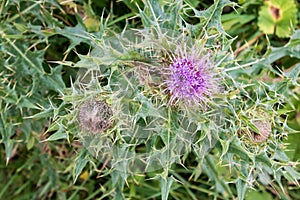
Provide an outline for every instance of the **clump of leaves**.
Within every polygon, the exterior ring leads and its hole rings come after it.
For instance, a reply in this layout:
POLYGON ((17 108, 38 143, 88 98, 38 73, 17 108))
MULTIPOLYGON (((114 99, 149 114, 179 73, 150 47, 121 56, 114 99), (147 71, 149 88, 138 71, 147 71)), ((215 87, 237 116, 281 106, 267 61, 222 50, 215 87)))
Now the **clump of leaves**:
MULTIPOLYGON (((197 180, 203 172, 208 176, 215 189, 214 195, 243 199, 247 189, 260 183, 283 189, 282 182, 283 177, 296 184, 300 176, 284 153, 284 144, 282 140, 289 130, 279 110, 285 102, 288 87, 297 85, 292 74, 281 74, 273 70, 271 65, 278 57, 279 49, 271 49, 269 53, 261 57, 247 57, 239 62, 235 59, 230 47, 232 40, 228 39, 220 23, 221 8, 232 3, 216 2, 207 10, 201 12, 187 5, 183 6, 179 3, 169 3, 147 2, 139 14, 144 25, 144 29, 134 30, 125 30, 121 33, 109 32, 100 40, 95 40, 95 48, 87 55, 80 55, 80 60, 72 66, 82 69, 78 75, 79 79, 71 87, 64 91, 62 99, 73 106, 67 114, 57 118, 56 124, 69 130, 74 129, 73 135, 83 143, 84 147, 95 159, 104 161, 106 168, 114 173, 109 173, 114 181, 113 186, 118 188, 116 196, 123 196, 124 186, 132 177, 152 175, 154 180, 160 181, 162 199, 167 199, 169 194, 172 195, 172 184, 180 179, 174 178, 172 171, 176 171, 175 165, 183 166, 188 170, 192 170, 189 179, 197 180), (84 133, 79 131, 76 119, 78 106, 89 98, 109 102, 113 111, 113 125, 103 134, 84 133), (281 83, 265 82, 261 77, 272 73, 282 77, 281 83), (220 167, 232 169, 230 174, 227 170, 227 179, 221 178, 216 169, 215 163, 219 163, 220 167), (202 19, 198 27, 184 21, 186 17, 202 19), (191 154, 195 163, 190 165, 188 158, 191 154), (236 192, 228 185, 235 182, 236 192), (174 9, 178 11, 182 17, 173 14, 174 9), (185 15, 193 11, 194 15, 185 15), (175 21, 170 21, 170 17, 175 21)), ((88 160, 94 162, 92 158, 82 157, 81 153, 76 164, 75 178, 79 176, 88 160)), ((296 51, 298 32, 293 37, 286 46, 295 56, 299 56, 296 51)))

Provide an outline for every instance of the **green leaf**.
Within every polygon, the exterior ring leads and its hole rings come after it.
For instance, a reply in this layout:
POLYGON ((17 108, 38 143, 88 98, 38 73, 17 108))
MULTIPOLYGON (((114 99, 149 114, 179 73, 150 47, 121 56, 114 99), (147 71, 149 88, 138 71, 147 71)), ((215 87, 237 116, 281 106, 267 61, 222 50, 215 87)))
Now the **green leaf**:
POLYGON ((34 100, 27 99, 29 98, 24 95, 23 94, 20 100, 17 105, 17 108, 27 108, 34 109, 38 109, 39 107, 32 102, 34 100))
POLYGON ((34 119, 43 118, 47 118, 53 116, 53 109, 51 108, 50 108, 43 110, 44 111, 38 113, 31 116, 23 117, 25 119, 34 119))
POLYGON ((172 184, 174 180, 172 179, 174 178, 168 177, 167 178, 161 177, 160 182, 161 182, 161 186, 162 200, 167 200, 169 195, 172 184))
POLYGON ((42 65, 42 61, 44 56, 44 52, 42 51, 38 51, 32 52, 27 50, 23 43, 22 44, 19 40, 18 42, 14 42, 7 38, 5 38, 12 48, 12 52, 9 52, 12 54, 17 57, 16 66, 17 70, 22 72, 21 74, 19 73, 17 74, 22 76, 28 74, 37 74, 41 75, 44 74, 44 70, 42 65))
POLYGON ((226 153, 227 153, 229 148, 230 142, 229 140, 224 141, 224 140, 219 139, 219 141, 222 147, 222 153, 220 157, 221 160, 226 153))
POLYGON ((236 186, 238 197, 239 200, 244 200, 244 197, 247 189, 247 185, 245 181, 241 179, 238 179, 236 183, 236 186))
POLYGON ((290 69, 290 71, 285 73, 285 76, 291 79, 293 84, 296 85, 298 85, 297 81, 300 73, 300 63, 297 63, 299 64, 295 64, 297 65, 293 67, 291 71, 290 69))
POLYGON ((122 0, 123 3, 126 4, 126 5, 132 12, 137 13, 139 12, 138 6, 141 7, 143 5, 141 0, 135 0, 133 4, 132 0, 122 0))
MULTIPOLYGON (((250 68, 247 69, 256 69, 256 70, 264 68, 268 68, 271 70, 273 69, 271 65, 276 61, 279 60, 284 57, 287 56, 300 59, 300 30, 298 30, 294 32, 289 41, 285 46, 279 47, 272 47, 270 48, 268 53, 266 56, 266 58, 260 61, 255 64, 250 68)), ((273 71, 271 71, 275 73, 277 72, 273 71)))
POLYGON ((255 158, 255 162, 258 163, 262 164, 269 167, 272 167, 273 162, 272 161, 267 155, 266 153, 261 153, 263 154, 256 155, 255 158))
POLYGON ((233 142, 233 140, 230 144, 228 151, 230 153, 236 154, 236 155, 240 156, 240 158, 249 163, 251 163, 253 159, 253 154, 249 152, 248 152, 244 149, 242 147, 237 141, 233 142))
POLYGON ((208 176, 210 180, 214 182, 215 186, 215 189, 225 197, 225 199, 229 197, 232 197, 232 193, 230 187, 226 183, 221 177, 218 172, 212 156, 207 155, 206 157, 205 155, 205 161, 203 166, 203 170, 208 176))
POLYGON ((300 30, 295 30, 295 31, 291 37, 291 38, 287 46, 291 48, 294 51, 298 51, 299 53, 300 47, 300 30))
POLYGON ((6 164, 8 164, 10 157, 11 159, 13 149, 15 142, 13 140, 6 138, 3 142, 5 147, 6 159, 6 164))
POLYGON ((264 5, 261 8, 259 12, 258 25, 260 29, 261 30, 267 34, 274 34, 274 33, 279 37, 288 37, 292 34, 292 29, 291 25, 294 26, 297 24, 297 9, 294 0, 272 0, 268 1, 265 1, 264 5))
POLYGON ((70 41, 71 42, 67 50, 67 52, 70 52, 76 46, 80 44, 81 43, 85 43, 91 45, 92 45, 91 43, 92 39, 91 38, 88 34, 85 29, 85 27, 80 24, 78 24, 74 27, 67 27, 64 29, 56 28, 56 32, 61 35, 68 38, 70 41))
POLYGON ((283 168, 286 170, 286 173, 284 173, 284 177, 289 181, 296 184, 298 186, 299 186, 299 182, 298 182, 300 179, 300 173, 294 169, 294 168, 290 166, 287 166, 283 168))
POLYGON ((74 175, 75 175, 74 182, 75 183, 77 179, 82 172, 82 171, 86 165, 89 161, 89 160, 85 151, 81 151, 80 155, 78 157, 75 162, 74 175))
POLYGON ((195 16, 205 21, 202 28, 208 31, 210 29, 215 29, 219 32, 226 35, 226 33, 222 25, 221 20, 221 15, 224 7, 227 6, 234 6, 235 4, 236 3, 229 1, 231 0, 215 0, 214 4, 207 9, 202 11, 200 11, 194 8, 192 8, 195 14, 195 16))
POLYGON ((138 93, 134 99, 135 101, 139 101, 140 105, 141 105, 137 112, 135 116, 137 119, 142 118, 146 121, 146 117, 151 116, 164 119, 166 120, 160 113, 158 109, 154 107, 154 106, 143 94, 139 93, 138 93))
POLYGON ((137 7, 138 5, 139 14, 142 20, 144 27, 155 27, 158 31, 162 31, 159 29, 169 29, 173 30, 177 27, 182 23, 181 19, 179 16, 180 11, 182 6, 180 2, 181 1, 166 1, 148 0, 150 1, 145 1, 144 0, 145 4, 143 11, 138 4, 137 7))
POLYGON ((57 130, 57 131, 45 140, 43 141, 53 141, 61 139, 68 139, 68 136, 65 130, 61 127, 57 130))
POLYGON ((51 73, 40 77, 40 79, 42 82, 42 87, 49 89, 51 89, 58 92, 62 91, 65 87, 64 81, 62 79, 62 67, 61 65, 54 68, 51 68, 51 73))
POLYGON ((288 140, 285 142, 288 144, 287 147, 286 152, 285 152, 289 158, 293 161, 299 160, 300 158, 300 147, 299 143, 300 139, 300 134, 289 134, 288 136, 288 140))

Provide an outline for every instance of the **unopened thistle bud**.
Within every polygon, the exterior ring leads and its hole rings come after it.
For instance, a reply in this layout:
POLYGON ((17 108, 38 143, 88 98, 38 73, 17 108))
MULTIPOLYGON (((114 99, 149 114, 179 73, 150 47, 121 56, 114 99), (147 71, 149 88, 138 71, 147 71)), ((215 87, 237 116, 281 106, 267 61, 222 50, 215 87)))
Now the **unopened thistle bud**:
POLYGON ((247 114, 247 118, 251 119, 251 124, 255 126, 255 128, 252 127, 248 125, 247 124, 246 131, 242 131, 242 133, 246 133, 251 141, 257 143, 262 143, 266 141, 272 132, 272 124, 270 120, 270 116, 267 113, 267 112, 260 108, 253 108, 249 110, 247 114))

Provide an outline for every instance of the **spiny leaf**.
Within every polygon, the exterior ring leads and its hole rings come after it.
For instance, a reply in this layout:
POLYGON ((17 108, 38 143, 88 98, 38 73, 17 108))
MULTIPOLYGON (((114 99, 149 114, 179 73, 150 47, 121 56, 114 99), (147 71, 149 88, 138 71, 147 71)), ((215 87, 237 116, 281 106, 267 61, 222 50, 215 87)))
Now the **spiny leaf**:
POLYGON ((19 42, 16 42, 16 43, 7 38, 5 38, 6 40, 11 46, 14 51, 12 51, 12 54, 19 57, 17 57, 17 58, 19 66, 21 66, 22 67, 17 70, 24 72, 22 73, 27 74, 34 73, 39 74, 44 74, 44 71, 41 60, 43 59, 43 55, 44 55, 43 51, 37 51, 33 52, 26 50, 25 46, 19 42))
POLYGON ((152 0, 148 1, 144 1, 146 2, 143 10, 138 6, 139 11, 144 27, 154 27, 159 31, 163 28, 170 29, 172 30, 182 23, 180 18, 178 14, 181 8, 181 4, 179 3, 180 1, 171 2, 169 1, 163 1, 152 0))
POLYGON ((242 160, 246 161, 250 163, 252 162, 253 154, 252 154, 249 152, 248 152, 239 145, 237 141, 233 142, 231 142, 228 150, 229 153, 233 153, 240 156, 242 160))
POLYGON ((122 0, 123 3, 126 4, 126 5, 129 9, 135 13, 138 13, 139 11, 138 5, 139 7, 143 6, 142 1, 140 0, 135 0, 133 4, 132 0, 122 0))
POLYGON ((207 155, 206 157, 205 155, 205 161, 203 167, 203 169, 208 176, 209 176, 210 180, 214 182, 215 183, 217 192, 219 192, 227 198, 231 196, 232 198, 232 194, 231 191, 229 187, 225 182, 219 175, 215 165, 214 162, 213 158, 211 156, 207 155))
POLYGON ((22 95, 19 102, 18 101, 17 108, 27 108, 34 109, 38 109, 38 106, 33 103, 35 101, 31 99, 30 99, 24 95, 22 95))
POLYGON ((6 138, 3 142, 5 147, 6 159, 6 164, 8 164, 10 157, 11 159, 13 149, 15 142, 12 140, 8 138, 6 138))
POLYGON ((153 107, 155 106, 142 94, 140 93, 135 95, 137 96, 134 99, 134 100, 139 101, 141 105, 137 113, 136 112, 136 117, 138 118, 142 117, 145 121, 147 116, 151 116, 159 118, 164 118, 160 113, 157 108, 153 107))
POLYGON ((53 109, 51 108, 47 108, 49 109, 46 109, 36 114, 30 116, 24 117, 22 118, 27 119, 32 119, 36 118, 34 119, 43 118, 47 118, 52 116, 53 114, 53 109))
POLYGON ((59 127, 59 129, 53 134, 45 140, 42 142, 47 141, 54 141, 62 139, 68 139, 68 134, 67 134, 65 129, 61 127, 59 127))
POLYGON ((75 162, 74 174, 75 178, 74 179, 74 183, 75 183, 77 179, 82 172, 82 171, 89 161, 89 160, 85 151, 82 151, 78 156, 78 157, 75 162))
POLYGON ((224 7, 227 6, 235 6, 235 3, 230 1, 231 0, 215 0, 214 4, 207 9, 203 11, 200 11, 194 8, 192 8, 195 14, 195 17, 197 17, 204 20, 205 21, 202 28, 208 31, 210 29, 215 29, 219 32, 226 35, 226 32, 225 32, 221 22, 221 15, 224 7))
POLYGON ((47 88, 58 92, 62 91, 65 87, 64 81, 62 79, 62 67, 61 65, 59 66, 54 67, 56 68, 51 68, 51 73, 49 74, 45 74, 45 75, 40 77, 40 81, 41 80, 43 85, 42 86, 43 88, 47 88))
POLYGON ((297 171, 291 166, 287 166, 285 167, 284 168, 286 173, 284 173, 285 178, 289 181, 291 181, 291 182, 296 184, 299 188, 300 173, 297 171))
POLYGON ((285 73, 285 76, 291 79, 293 84, 295 85, 299 85, 299 83, 297 81, 299 77, 300 71, 300 63, 297 63, 299 64, 295 64, 297 65, 293 67, 291 71, 290 69, 290 71, 285 73))
POLYGON ((174 178, 169 177, 165 178, 161 177, 160 182, 161 182, 161 186, 162 200, 166 200, 168 199, 168 195, 169 195, 172 184, 174 180, 172 179, 174 178))
POLYGON ((71 42, 67 50, 67 52, 70 52, 76 46, 80 44, 80 43, 84 43, 92 45, 91 42, 91 38, 88 34, 85 29, 81 24, 78 24, 74 27, 66 27, 65 29, 57 28, 56 27, 56 32, 61 35, 66 37, 70 39, 70 43, 71 42))
POLYGON ((247 185, 245 181, 241 179, 238 179, 236 183, 236 186, 238 197, 239 200, 244 200, 244 197, 247 189, 247 185))

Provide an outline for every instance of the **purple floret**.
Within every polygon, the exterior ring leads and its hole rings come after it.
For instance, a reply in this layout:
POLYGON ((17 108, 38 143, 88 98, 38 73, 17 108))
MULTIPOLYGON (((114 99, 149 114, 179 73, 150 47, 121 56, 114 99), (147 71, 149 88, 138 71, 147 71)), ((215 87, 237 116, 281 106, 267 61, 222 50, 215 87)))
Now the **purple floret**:
POLYGON ((171 94, 170 102, 174 104, 174 101, 181 101, 185 102, 189 104, 202 104, 207 98, 211 94, 214 87, 214 78, 211 71, 211 64, 206 56, 199 58, 192 54, 190 56, 186 56, 178 57, 174 59, 172 64, 169 66, 170 74, 169 80, 167 82, 168 89, 171 94))

